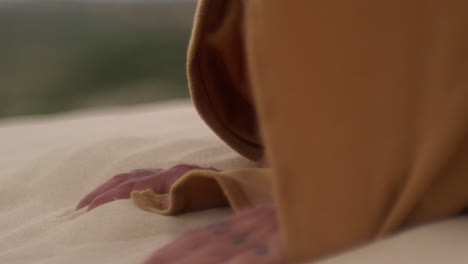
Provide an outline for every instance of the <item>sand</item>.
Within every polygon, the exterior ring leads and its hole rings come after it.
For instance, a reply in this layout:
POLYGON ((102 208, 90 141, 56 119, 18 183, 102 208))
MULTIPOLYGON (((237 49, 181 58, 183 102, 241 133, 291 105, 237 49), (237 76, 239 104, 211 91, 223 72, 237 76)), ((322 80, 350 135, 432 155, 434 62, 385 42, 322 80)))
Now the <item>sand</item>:
MULTIPOLYGON (((0 263, 17 264, 109 263, 118 264, 140 263, 152 252, 188 229, 213 222, 230 214, 231 210, 227 208, 216 209, 173 217, 161 216, 140 210, 129 200, 119 200, 100 207, 88 213, 74 209, 79 200, 95 187, 115 174, 139 168, 165 168, 180 163, 214 166, 221 169, 247 168, 253 165, 223 144, 202 122, 188 101, 177 101, 162 104, 99 110, 81 111, 48 116, 24 117, 0 121, 0 263)), ((404 263, 468 263, 468 217, 460 217, 413 230, 383 241, 324 260, 322 264, 404 263)))

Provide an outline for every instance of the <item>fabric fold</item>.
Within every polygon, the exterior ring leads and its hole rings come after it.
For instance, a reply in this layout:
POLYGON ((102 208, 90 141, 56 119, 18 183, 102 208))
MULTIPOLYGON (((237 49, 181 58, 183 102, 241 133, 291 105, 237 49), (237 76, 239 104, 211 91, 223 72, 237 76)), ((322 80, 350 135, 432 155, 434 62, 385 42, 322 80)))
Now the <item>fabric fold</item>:
POLYGON ((200 115, 209 127, 232 148, 248 159, 256 161, 262 156, 263 150, 258 130, 256 113, 247 72, 244 46, 243 7, 241 1, 199 1, 187 59, 189 86, 192 99, 200 115))
POLYGON ((272 203, 271 186, 271 169, 244 169, 219 172, 204 170, 194 170, 187 173, 174 183, 168 194, 156 194, 152 190, 138 191, 131 192, 131 198, 137 206, 143 210, 164 215, 173 215, 196 211, 228 206, 237 211, 265 203, 272 203))

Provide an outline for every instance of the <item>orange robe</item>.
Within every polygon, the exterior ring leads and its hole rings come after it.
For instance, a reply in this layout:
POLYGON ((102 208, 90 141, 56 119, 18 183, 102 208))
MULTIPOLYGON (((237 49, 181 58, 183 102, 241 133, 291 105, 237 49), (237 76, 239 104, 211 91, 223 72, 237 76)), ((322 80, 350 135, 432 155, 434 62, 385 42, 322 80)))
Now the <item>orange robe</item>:
MULTIPOLYGON (((219 173, 200 171, 191 172, 179 181, 170 193, 175 206, 161 213, 177 213, 230 204, 239 209, 268 201, 276 203, 288 259, 295 261, 315 259, 380 238, 399 230, 452 216, 464 210, 468 203, 468 15, 468 1, 454 0, 441 1, 429 0, 359 1, 203 0, 199 2, 188 60, 191 92, 195 105, 206 122, 228 145, 249 159, 256 160, 265 152, 273 169, 253 169, 219 173), (194 195, 208 190, 211 195, 194 195)), ((158 197, 150 192, 135 192, 132 198, 144 209, 158 212, 158 197)))

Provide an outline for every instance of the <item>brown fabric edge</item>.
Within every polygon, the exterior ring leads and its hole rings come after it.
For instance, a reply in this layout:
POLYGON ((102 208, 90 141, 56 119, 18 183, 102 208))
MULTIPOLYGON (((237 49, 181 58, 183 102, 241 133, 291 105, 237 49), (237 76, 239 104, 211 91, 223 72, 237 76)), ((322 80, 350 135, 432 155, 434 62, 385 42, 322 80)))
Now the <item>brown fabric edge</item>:
POLYGON ((200 64, 201 57, 199 55, 200 42, 204 34, 204 30, 212 1, 208 0, 203 0, 198 3, 192 34, 189 46, 187 58, 187 69, 189 84, 189 89, 193 103, 199 114, 208 126, 224 141, 232 148, 243 156, 253 161, 259 160, 262 154, 262 148, 260 145, 247 141, 228 128, 218 114, 222 109, 216 109, 212 103, 204 81, 206 77, 206 70, 201 69, 200 64))

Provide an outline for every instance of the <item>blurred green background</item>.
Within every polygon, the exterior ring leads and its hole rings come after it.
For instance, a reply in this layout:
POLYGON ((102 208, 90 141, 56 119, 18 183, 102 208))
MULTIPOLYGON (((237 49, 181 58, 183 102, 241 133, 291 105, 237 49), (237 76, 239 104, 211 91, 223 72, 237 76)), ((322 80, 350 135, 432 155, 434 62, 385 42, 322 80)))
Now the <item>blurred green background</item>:
POLYGON ((186 61, 186 53, 196 3, 188 1, 169 3, 44 3, 0 3, 0 119, 8 116, 52 113, 74 109, 143 103, 184 97, 188 97, 185 65, 186 61))

